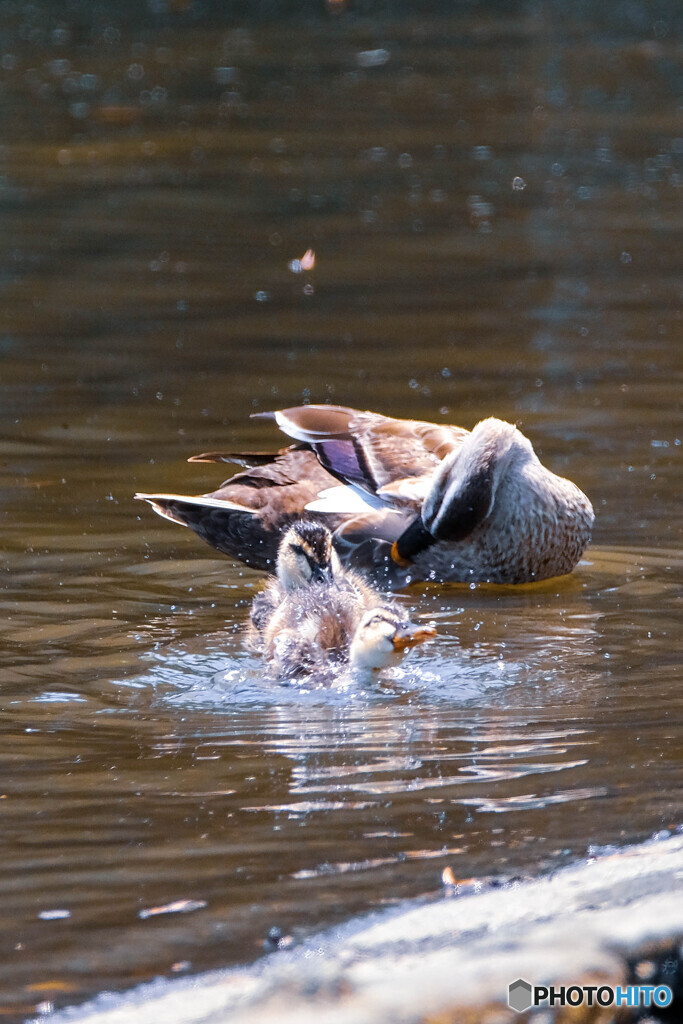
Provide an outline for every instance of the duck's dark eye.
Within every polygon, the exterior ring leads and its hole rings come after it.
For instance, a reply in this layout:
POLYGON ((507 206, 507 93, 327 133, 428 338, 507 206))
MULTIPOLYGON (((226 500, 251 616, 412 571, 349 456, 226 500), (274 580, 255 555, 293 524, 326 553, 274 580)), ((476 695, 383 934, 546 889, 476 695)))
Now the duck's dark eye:
POLYGON ((303 547, 298 544, 291 544, 291 550, 298 555, 302 555, 305 556, 306 554, 303 547))

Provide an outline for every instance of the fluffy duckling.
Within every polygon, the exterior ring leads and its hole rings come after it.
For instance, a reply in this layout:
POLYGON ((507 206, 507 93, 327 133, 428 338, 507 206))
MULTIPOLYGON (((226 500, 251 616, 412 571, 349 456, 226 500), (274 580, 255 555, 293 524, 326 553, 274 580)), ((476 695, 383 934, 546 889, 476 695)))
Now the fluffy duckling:
POLYGON ((284 593, 314 583, 329 582, 333 579, 342 575, 341 564, 332 544, 332 538, 328 529, 315 522, 300 520, 292 525, 283 536, 278 549, 276 564, 277 582, 284 593))
POLYGON ((433 638, 437 633, 433 628, 414 624, 406 619, 395 606, 382 604, 364 611, 361 603, 352 593, 328 584, 319 584, 297 592, 281 604, 272 617, 265 631, 264 651, 270 670, 280 679, 314 677, 319 681, 329 683, 337 672, 348 667, 353 675, 362 679, 370 679, 383 669, 396 665, 408 649, 433 638))
MULTIPOLYGON (((249 646, 258 650, 263 646, 268 625, 277 610, 297 591, 318 585, 334 586, 341 605, 358 606, 359 612, 379 602, 379 596, 357 573, 343 568, 333 545, 331 532, 320 523, 302 519, 293 523, 281 538, 276 560, 276 575, 254 599, 250 614, 249 646)), ((339 612, 345 617, 340 606, 339 612)))
POLYGON ((327 682, 336 670, 349 666, 354 674, 366 676, 398 662, 407 649, 433 637, 434 629, 412 625, 393 605, 382 604, 382 597, 357 574, 342 568, 334 551, 330 532, 320 524, 301 521, 294 524, 283 536, 277 558, 277 578, 253 601, 247 645, 263 653, 273 674, 281 678, 301 678, 313 676, 327 682))

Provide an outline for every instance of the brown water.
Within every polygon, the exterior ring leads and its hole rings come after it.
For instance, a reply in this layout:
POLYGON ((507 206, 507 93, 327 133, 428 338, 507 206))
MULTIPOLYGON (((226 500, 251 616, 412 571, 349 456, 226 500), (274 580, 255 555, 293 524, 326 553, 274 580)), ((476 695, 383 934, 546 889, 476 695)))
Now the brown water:
POLYGON ((559 5, 489 3, 417 19, 388 4, 380 15, 241 18, 179 3, 125 23, 125 5, 0 3, 2 108, 0 280, 2 288, 0 468, 5 504, 2 640, 0 1011, 11 1017, 146 979, 254 959, 274 923, 296 936, 358 912, 437 890, 445 864, 461 877, 547 870, 599 846, 632 842, 681 822, 681 280, 681 70, 673 4, 613 3, 604 24, 588 5, 570 18, 559 5), (439 625, 440 638, 375 689, 301 692, 269 683, 240 645, 240 631, 260 579, 130 500, 135 489, 198 492, 217 485, 216 467, 185 464, 186 456, 215 447, 266 447, 279 441, 250 411, 326 399, 469 426, 490 413, 519 423, 549 467, 572 478, 592 497, 597 515, 594 544, 572 578, 527 588, 426 588, 402 599, 439 625), (311 246, 318 256, 312 273, 293 275, 287 265, 311 246), (181 900, 199 901, 192 912, 140 916, 181 900))

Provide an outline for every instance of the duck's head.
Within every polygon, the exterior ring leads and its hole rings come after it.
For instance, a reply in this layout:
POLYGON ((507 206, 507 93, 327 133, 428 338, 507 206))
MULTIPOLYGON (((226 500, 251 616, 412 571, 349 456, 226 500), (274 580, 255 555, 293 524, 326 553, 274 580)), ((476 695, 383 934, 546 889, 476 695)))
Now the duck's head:
POLYGON ((286 590, 295 590, 313 583, 332 582, 336 577, 341 575, 341 565, 332 544, 332 536, 329 530, 321 524, 304 520, 293 523, 283 536, 279 546, 276 569, 278 579, 286 590))
POLYGON ((514 463, 520 464, 536 458, 530 443, 512 424, 490 417, 478 423, 467 439, 444 459, 434 474, 429 490, 424 500, 421 512, 394 543, 391 552, 393 560, 399 565, 408 566, 419 553, 439 540, 455 543, 469 536, 491 512, 500 480, 514 463))
POLYGON ((363 672, 378 671, 399 662, 407 649, 411 648, 435 637, 437 631, 432 627, 415 624, 405 619, 392 607, 379 606, 366 612, 357 627, 350 647, 350 663, 352 670, 363 672))

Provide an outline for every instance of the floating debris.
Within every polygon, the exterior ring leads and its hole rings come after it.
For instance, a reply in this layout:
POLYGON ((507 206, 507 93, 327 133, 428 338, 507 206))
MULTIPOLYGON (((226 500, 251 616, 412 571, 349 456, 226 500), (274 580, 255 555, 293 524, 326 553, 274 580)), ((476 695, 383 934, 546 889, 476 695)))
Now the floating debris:
POLYGON ((315 263, 315 253, 312 249, 308 249, 300 259, 294 259, 288 262, 288 269, 293 273, 298 274, 303 272, 313 270, 315 263))
POLYGON ((148 918, 167 914, 180 913, 187 913, 207 907, 207 901, 203 900, 180 899, 167 904, 141 910, 137 916, 143 920, 148 918))
POLYGON ((454 889, 458 884, 457 880, 451 867, 449 865, 443 869, 441 878, 443 886, 447 889, 454 889))
POLYGON ((71 917, 71 911, 64 909, 51 909, 38 912, 38 918, 46 921, 67 919, 71 917))

